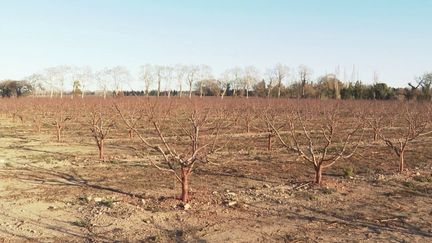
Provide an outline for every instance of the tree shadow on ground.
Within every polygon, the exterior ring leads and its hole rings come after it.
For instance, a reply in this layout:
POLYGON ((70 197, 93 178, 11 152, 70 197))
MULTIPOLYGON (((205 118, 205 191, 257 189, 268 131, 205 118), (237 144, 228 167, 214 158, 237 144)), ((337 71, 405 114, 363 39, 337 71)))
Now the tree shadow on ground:
MULTIPOLYGON (((291 205, 299 210, 294 210, 284 209, 280 210, 276 209, 271 209, 256 205, 248 204, 248 206, 258 208, 261 210, 268 210, 269 214, 275 216, 279 216, 286 215, 290 221, 320 222, 329 225, 337 224, 347 228, 366 228, 373 232, 378 233, 386 232, 399 233, 405 235, 418 236, 428 238, 432 238, 432 232, 427 231, 430 227, 427 222, 415 224, 406 222, 405 218, 402 216, 397 214, 401 210, 387 206, 382 207, 382 205, 375 207, 374 205, 366 203, 359 203, 353 210, 354 205, 348 209, 339 210, 330 208, 324 210, 318 207, 309 207, 302 204, 295 204, 291 205), (364 208, 373 208, 370 217, 364 217, 361 212, 355 212, 364 208), (385 213, 384 208, 392 213, 385 213)), ((397 241, 404 241, 404 239, 400 239, 397 241)))
MULTIPOLYGON (((31 148, 27 146, 19 145, 12 145, 5 148, 15 151, 17 150, 21 150, 35 152, 46 154, 57 155, 55 156, 60 156, 63 158, 73 158, 76 156, 67 153, 52 151, 45 150, 39 149, 31 148)), ((18 153, 20 152, 16 152, 18 153)))
POLYGON ((68 222, 59 220, 58 219, 42 217, 38 214, 38 221, 27 217, 7 215, 9 214, 2 212, 1 211, 0 216, 3 220, 7 220, 13 222, 20 222, 21 224, 12 228, 3 227, 0 232, 5 235, 9 235, 12 239, 18 237, 19 241, 38 242, 43 242, 49 240, 50 236, 45 236, 45 240, 40 240, 40 235, 37 231, 38 228, 42 228, 46 230, 45 235, 50 232, 54 234, 51 240, 62 240, 58 237, 65 237, 69 240, 75 239, 84 242, 113 242, 115 239, 108 238, 106 233, 102 234, 94 234, 90 230, 82 228, 78 228, 78 226, 73 226, 72 222, 68 222), (36 231, 37 236, 33 237, 22 234, 16 232, 20 231, 19 227, 23 227, 24 224, 26 228, 32 229, 36 231), (41 221, 48 221, 51 223, 46 223, 41 221), (60 234, 62 236, 55 236, 55 234, 60 234))
MULTIPOLYGON (((366 227, 376 232, 383 231, 398 232, 404 234, 415 235, 430 238, 432 237, 432 233, 426 231, 422 229, 428 226, 422 225, 423 227, 406 222, 403 218, 398 215, 394 215, 388 214, 386 218, 380 219, 368 219, 360 217, 357 217, 355 213, 337 212, 330 210, 323 210, 321 209, 303 206, 303 210, 304 209, 312 213, 315 216, 310 216, 309 219, 321 221, 328 223, 336 222, 351 227, 366 227), (331 217, 334 220, 330 220, 331 217)), ((360 208, 365 207, 373 207, 373 205, 366 204, 359 206, 360 208)), ((397 209, 394 209, 394 212, 397 212, 397 209)))
POLYGON ((73 186, 96 189, 97 190, 107 191, 117 193, 136 198, 141 199, 146 198, 141 195, 131 193, 118 188, 103 185, 104 179, 95 180, 89 179, 81 175, 75 170, 73 170, 69 173, 53 170, 55 169, 48 169, 30 165, 28 165, 25 167, 12 169, 8 170, 13 172, 13 177, 20 180, 30 182, 37 183, 41 183, 55 185, 69 186, 73 186))
POLYGON ((252 180, 264 183, 280 183, 280 180, 271 180, 266 178, 262 178, 262 176, 253 176, 244 174, 240 171, 234 171, 232 170, 224 172, 225 171, 215 171, 215 170, 199 168, 200 169, 195 169, 194 173, 198 175, 202 175, 220 177, 228 177, 232 178, 243 179, 252 180))

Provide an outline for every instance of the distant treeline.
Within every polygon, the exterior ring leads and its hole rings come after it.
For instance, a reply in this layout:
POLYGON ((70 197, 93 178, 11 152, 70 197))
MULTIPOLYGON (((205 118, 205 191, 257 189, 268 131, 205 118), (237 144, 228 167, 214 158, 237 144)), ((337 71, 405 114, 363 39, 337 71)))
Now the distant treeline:
MULTIPOLYGON (((381 100, 404 99, 410 100, 415 99, 428 100, 432 99, 430 93, 424 93, 420 90, 416 90, 411 88, 393 88, 384 83, 378 83, 371 85, 366 85, 359 82, 353 83, 349 83, 345 85, 341 85, 340 94, 340 99, 374 99, 381 100)), ((304 98, 327 99, 336 99, 337 95, 334 89, 330 87, 323 86, 316 84, 310 84, 306 86, 305 96, 300 96, 298 90, 300 88, 293 85, 281 88, 281 97, 294 98, 304 98)), ((268 89, 264 87, 264 83, 259 83, 249 92, 249 96, 260 97, 267 97, 268 89)), ((157 96, 157 90, 151 90, 148 95, 146 95, 145 91, 123 91, 122 95, 127 96, 157 96)), ((228 87, 225 96, 232 96, 241 97, 245 96, 245 90, 235 90, 228 87)), ((203 96, 220 96, 223 90, 212 89, 206 87, 203 92, 203 96)), ((179 96, 179 91, 173 90, 175 91, 171 91, 171 96, 179 96)), ((162 96, 168 96, 168 91, 163 91, 159 94, 162 96)), ((276 97, 276 91, 271 91, 270 97, 276 97)), ((196 96, 200 96, 199 91, 196 90, 192 93, 196 96)), ((183 92, 183 96, 187 96, 188 92, 183 92)))
MULTIPOLYGON (((207 96, 264 97, 308 98, 311 99, 371 99, 384 100, 401 99, 411 100, 415 99, 420 100, 432 100, 432 73, 427 73, 422 76, 418 77, 415 84, 409 83, 407 88, 396 88, 388 86, 386 83, 378 82, 370 85, 364 84, 361 81, 345 83, 339 80, 332 74, 323 76, 314 82, 307 80, 303 80, 286 85, 281 82, 277 83, 270 83, 263 79, 250 86, 243 86, 228 82, 224 85, 221 85, 221 81, 216 79, 206 79, 195 82, 188 91, 170 90, 164 90, 126 91, 120 89, 99 91, 85 91, 85 95, 137 96, 207 96)), ((28 81, 5 80, 0 83, 0 93, 2 97, 17 97, 30 95, 39 96, 52 96, 60 91, 47 90, 42 85, 35 85, 28 81)), ((64 92, 65 95, 84 96, 79 79, 73 82, 73 92, 64 92)))
MULTIPOLYGON (((282 84, 280 88, 280 97, 297 98, 328 99, 355 99, 384 100, 401 99, 411 100, 415 99, 422 100, 431 100, 432 96, 432 91, 431 87, 432 81, 432 74, 428 77, 419 79, 416 87, 410 83, 408 87, 402 88, 389 87, 386 83, 377 83, 370 85, 364 84, 360 81, 355 82, 343 83, 335 78, 332 74, 323 77, 317 82, 308 82, 303 86, 299 83, 294 83, 288 86, 282 84)), ((194 95, 211 96, 221 96, 224 91, 217 84, 217 80, 204 80, 202 86, 199 82, 194 89, 194 95)), ((278 90, 274 87, 269 88, 264 79, 253 86, 252 90, 248 91, 248 96, 263 97, 278 97, 278 90)), ((228 85, 224 95, 227 96, 246 96, 246 89, 235 89, 228 85)), ((126 96, 146 96, 146 91, 126 91, 122 93, 126 96)), ((157 96, 157 90, 150 90, 148 96, 157 96)), ((179 96, 179 92, 175 90, 170 92, 170 96, 179 96)), ((168 91, 161 91, 160 96, 168 96, 168 91)), ((183 92, 182 95, 187 95, 187 92, 183 92)))

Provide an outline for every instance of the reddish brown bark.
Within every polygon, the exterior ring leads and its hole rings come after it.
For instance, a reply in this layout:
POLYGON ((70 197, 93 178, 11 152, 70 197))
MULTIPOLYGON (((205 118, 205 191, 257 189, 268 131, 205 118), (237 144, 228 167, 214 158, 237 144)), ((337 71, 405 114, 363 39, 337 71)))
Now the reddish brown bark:
POLYGON ((399 167, 399 172, 401 173, 405 170, 404 159, 404 153, 403 149, 400 153, 399 158, 400 156, 399 167))
POLYGON ((98 146, 99 150, 99 158, 100 160, 104 160, 104 140, 101 140, 98 146))
POLYGON ((272 139, 273 135, 270 133, 269 132, 268 138, 267 149, 268 151, 272 150, 272 139))
POLYGON ((320 166, 316 166, 315 169, 315 183, 320 185, 322 182, 322 167, 320 166))
POLYGON ((58 124, 56 126, 56 132, 57 142, 60 142, 61 140, 61 134, 62 126, 58 124))
POLYGON ((182 187, 182 191, 181 200, 186 203, 187 202, 189 201, 189 173, 190 169, 185 167, 181 169, 181 177, 182 183, 181 181, 182 187))

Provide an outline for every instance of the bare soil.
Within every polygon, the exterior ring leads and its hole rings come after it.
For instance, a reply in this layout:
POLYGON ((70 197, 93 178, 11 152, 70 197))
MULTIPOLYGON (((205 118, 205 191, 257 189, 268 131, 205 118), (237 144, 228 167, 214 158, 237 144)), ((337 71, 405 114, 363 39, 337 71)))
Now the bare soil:
POLYGON ((186 208, 177 198, 180 192, 180 185, 168 174, 164 174, 146 162, 145 158, 138 158, 127 149, 119 139, 108 141, 106 152, 110 160, 103 162, 97 161, 97 149, 90 139, 85 143, 70 139, 56 144, 54 134, 46 133, 34 135, 28 133, 28 127, 3 120, 0 133, 0 242, 196 242, 397 242, 432 242, 432 143, 429 138, 417 141, 407 153, 408 173, 397 175, 397 158, 380 143, 361 147, 359 153, 348 161, 343 161, 324 172, 324 185, 319 187, 312 184, 313 174, 312 168, 277 146, 272 152, 253 150, 240 150, 236 153, 228 154, 221 164, 198 167, 191 177, 192 200, 186 208))

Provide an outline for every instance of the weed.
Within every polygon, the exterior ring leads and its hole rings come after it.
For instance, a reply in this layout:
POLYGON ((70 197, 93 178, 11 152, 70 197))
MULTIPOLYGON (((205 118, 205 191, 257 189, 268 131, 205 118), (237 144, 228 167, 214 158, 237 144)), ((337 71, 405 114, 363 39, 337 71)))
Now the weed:
POLYGON ((420 182, 432 182, 432 176, 417 176, 413 177, 414 180, 420 182))
POLYGON ((326 194, 332 194, 336 192, 337 190, 333 188, 325 187, 326 188, 322 188, 320 189, 321 193, 326 194))
POLYGON ((416 186, 413 182, 409 181, 405 181, 401 184, 404 184, 402 185, 412 190, 415 190, 416 188, 416 186))
POLYGON ((89 203, 92 199, 92 197, 91 196, 81 195, 80 197, 79 195, 79 200, 85 203, 89 203))
POLYGON ((306 200, 313 201, 319 200, 317 199, 319 198, 315 195, 309 192, 302 192, 298 194, 298 196, 306 200))
POLYGON ((84 228, 88 228, 90 226, 90 222, 85 220, 80 219, 80 220, 73 221, 72 224, 73 225, 84 228))
POLYGON ((100 205, 110 208, 112 208, 114 204, 114 201, 111 199, 106 199, 108 200, 103 200, 100 202, 99 203, 100 205))
POLYGON ((355 175, 355 170, 353 166, 351 165, 347 167, 346 167, 343 169, 344 173, 344 177, 347 178, 353 178, 355 175))

